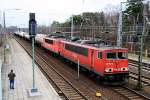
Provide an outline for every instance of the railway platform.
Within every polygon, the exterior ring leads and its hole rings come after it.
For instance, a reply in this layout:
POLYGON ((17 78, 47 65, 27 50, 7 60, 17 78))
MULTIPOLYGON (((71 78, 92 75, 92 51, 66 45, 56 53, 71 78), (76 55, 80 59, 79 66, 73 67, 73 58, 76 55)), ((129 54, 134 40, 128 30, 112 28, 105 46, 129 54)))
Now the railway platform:
POLYGON ((9 45, 10 51, 9 49, 6 53, 6 62, 2 67, 2 100, 61 100, 58 94, 57 93, 37 66, 36 64, 35 66, 35 85, 38 89, 39 93, 39 95, 35 96, 29 96, 28 89, 29 91, 32 87, 32 60, 29 56, 19 44, 13 39, 9 39, 9 45), (15 85, 14 87, 15 89, 10 90, 9 87, 8 73, 9 73, 11 69, 13 69, 16 75, 15 80, 15 85))

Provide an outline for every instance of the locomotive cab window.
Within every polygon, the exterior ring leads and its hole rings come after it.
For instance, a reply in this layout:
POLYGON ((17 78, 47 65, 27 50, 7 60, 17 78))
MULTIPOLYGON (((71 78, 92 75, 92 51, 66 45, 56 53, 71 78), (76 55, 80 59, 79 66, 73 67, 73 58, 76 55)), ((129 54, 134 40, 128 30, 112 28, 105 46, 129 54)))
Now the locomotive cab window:
POLYGON ((127 59, 127 53, 125 52, 118 52, 118 59, 127 59))
POLYGON ((102 59, 102 52, 98 52, 97 57, 99 58, 97 59, 102 59))
POLYGON ((127 53, 125 52, 111 52, 107 53, 107 59, 127 59, 127 53))
POLYGON ((114 52, 110 52, 108 53, 107 54, 107 59, 116 59, 117 57, 116 53, 114 52))

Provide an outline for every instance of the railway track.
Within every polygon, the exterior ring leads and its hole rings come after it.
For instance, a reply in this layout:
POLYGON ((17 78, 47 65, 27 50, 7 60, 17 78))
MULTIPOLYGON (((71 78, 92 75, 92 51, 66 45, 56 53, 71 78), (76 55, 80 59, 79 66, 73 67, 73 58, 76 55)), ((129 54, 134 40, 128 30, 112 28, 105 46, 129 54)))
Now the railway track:
MULTIPOLYGON (((150 78, 142 76, 142 82, 144 86, 146 86, 150 85, 150 78)), ((137 81, 138 79, 138 74, 134 72, 130 72, 130 76, 128 76, 132 79, 137 81)))
MULTIPOLYGON (((149 72, 150 70, 150 64, 142 62, 142 69, 149 72)), ((137 64, 140 62, 130 59, 129 60, 129 65, 136 67, 140 66, 137 64)))
MULTIPOLYGON (((46 78, 47 76, 50 81, 52 81, 52 85, 53 83, 55 88, 56 86, 56 90, 61 97, 66 100, 67 99, 71 100, 70 99, 70 97, 67 97, 73 94, 73 98, 75 99, 76 98, 78 100, 80 99, 83 100, 81 99, 85 100, 90 98, 88 94, 84 95, 83 96, 83 97, 78 96, 80 97, 77 96, 80 95, 82 96, 82 93, 77 89, 76 89, 72 91, 68 85, 66 85, 67 83, 65 82, 69 82, 69 84, 72 86, 70 87, 76 88, 65 78, 63 78, 67 81, 60 81, 64 79, 59 79, 58 76, 54 76, 53 73, 54 72, 50 72, 47 70, 52 69, 48 67, 52 66, 48 64, 44 57, 39 57, 41 56, 39 51, 38 53, 35 54, 38 54, 36 62, 40 63, 38 62, 42 61, 41 63, 43 62, 44 64, 40 64, 40 66, 48 66, 43 69, 43 68, 41 69, 45 72, 43 73, 46 73, 46 78), (53 76, 49 79, 49 75, 51 76, 53 76), (73 93, 76 93, 77 91, 77 95, 73 93), (67 94, 70 93, 72 94, 67 94), (79 95, 78 93, 79 91, 79 95), (47 71, 49 72, 46 72, 47 71), (55 83, 56 82, 58 83, 55 83)), ((128 91, 122 88, 122 87, 117 87, 116 89, 112 89, 120 95, 127 99, 126 94, 121 94, 122 93, 123 93, 122 91, 120 94, 119 90, 118 88, 123 91, 123 90, 126 91, 128 91)), ((137 98, 138 96, 143 99, 139 99, 141 100, 145 100, 148 98, 143 97, 138 94, 137 94, 137 98)), ((136 94, 136 93, 132 91, 131 93, 134 94, 136 94)), ((90 99, 93 100, 98 100, 96 99, 90 99)), ((104 99, 108 100, 104 97, 103 99, 104 99)), ((30 48, 30 52, 31 54, 31 50, 30 48)), ((56 71, 58 74, 60 73, 56 71)), ((60 76, 62 76, 61 74, 60 76)), ((130 99, 129 97, 128 99, 130 99)), ((115 100, 117 100, 116 98, 115 100)), ((118 100, 120 100, 119 98, 118 100)), ((122 100, 124 100, 123 98, 122 100)))
MULTIPOLYGON (((150 78, 149 74, 150 72, 149 73, 150 69, 150 65, 146 63, 142 63, 142 83, 147 86, 148 85, 150 85, 150 78)), ((138 68, 139 64, 138 66, 138 61, 136 61, 129 59, 129 66, 131 69, 130 68, 131 72, 130 70, 130 76, 129 77, 134 80, 138 80, 138 68), (132 67, 133 67, 133 68, 132 69, 132 67)))
POLYGON ((150 100, 150 98, 146 97, 146 96, 139 93, 135 91, 130 89, 131 88, 123 87, 117 87, 113 88, 113 90, 123 96, 128 100, 150 100))

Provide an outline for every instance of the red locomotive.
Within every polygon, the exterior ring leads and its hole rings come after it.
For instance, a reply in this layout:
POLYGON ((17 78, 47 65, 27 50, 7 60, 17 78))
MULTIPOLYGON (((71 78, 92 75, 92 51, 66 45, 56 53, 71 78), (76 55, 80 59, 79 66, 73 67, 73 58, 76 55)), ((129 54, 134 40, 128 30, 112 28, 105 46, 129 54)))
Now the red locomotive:
POLYGON ((116 47, 112 47, 104 45, 99 45, 96 43, 90 43, 90 41, 86 41, 74 42, 66 40, 61 38, 49 37, 45 37, 43 43, 43 47, 62 56, 67 59, 71 61, 76 63, 79 61, 81 66, 86 69, 93 72, 98 75, 99 75, 101 79, 114 81, 115 82, 120 81, 124 81, 128 75, 129 74, 128 67, 128 57, 127 59, 128 50, 125 48, 116 47))

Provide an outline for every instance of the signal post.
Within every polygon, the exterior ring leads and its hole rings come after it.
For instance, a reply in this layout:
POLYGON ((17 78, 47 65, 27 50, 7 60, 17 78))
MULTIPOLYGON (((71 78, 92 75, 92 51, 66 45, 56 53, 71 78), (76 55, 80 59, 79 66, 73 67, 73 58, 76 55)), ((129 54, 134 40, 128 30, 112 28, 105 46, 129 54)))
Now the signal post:
POLYGON ((34 53, 35 55, 34 46, 34 42, 36 34, 37 24, 35 18, 35 13, 30 13, 29 16, 29 30, 30 40, 32 40, 32 74, 33 72, 32 76, 33 78, 32 82, 33 80, 32 85, 32 89, 29 90, 29 96, 39 96, 40 94, 38 90, 35 85, 35 59, 34 55, 35 57, 34 53))

